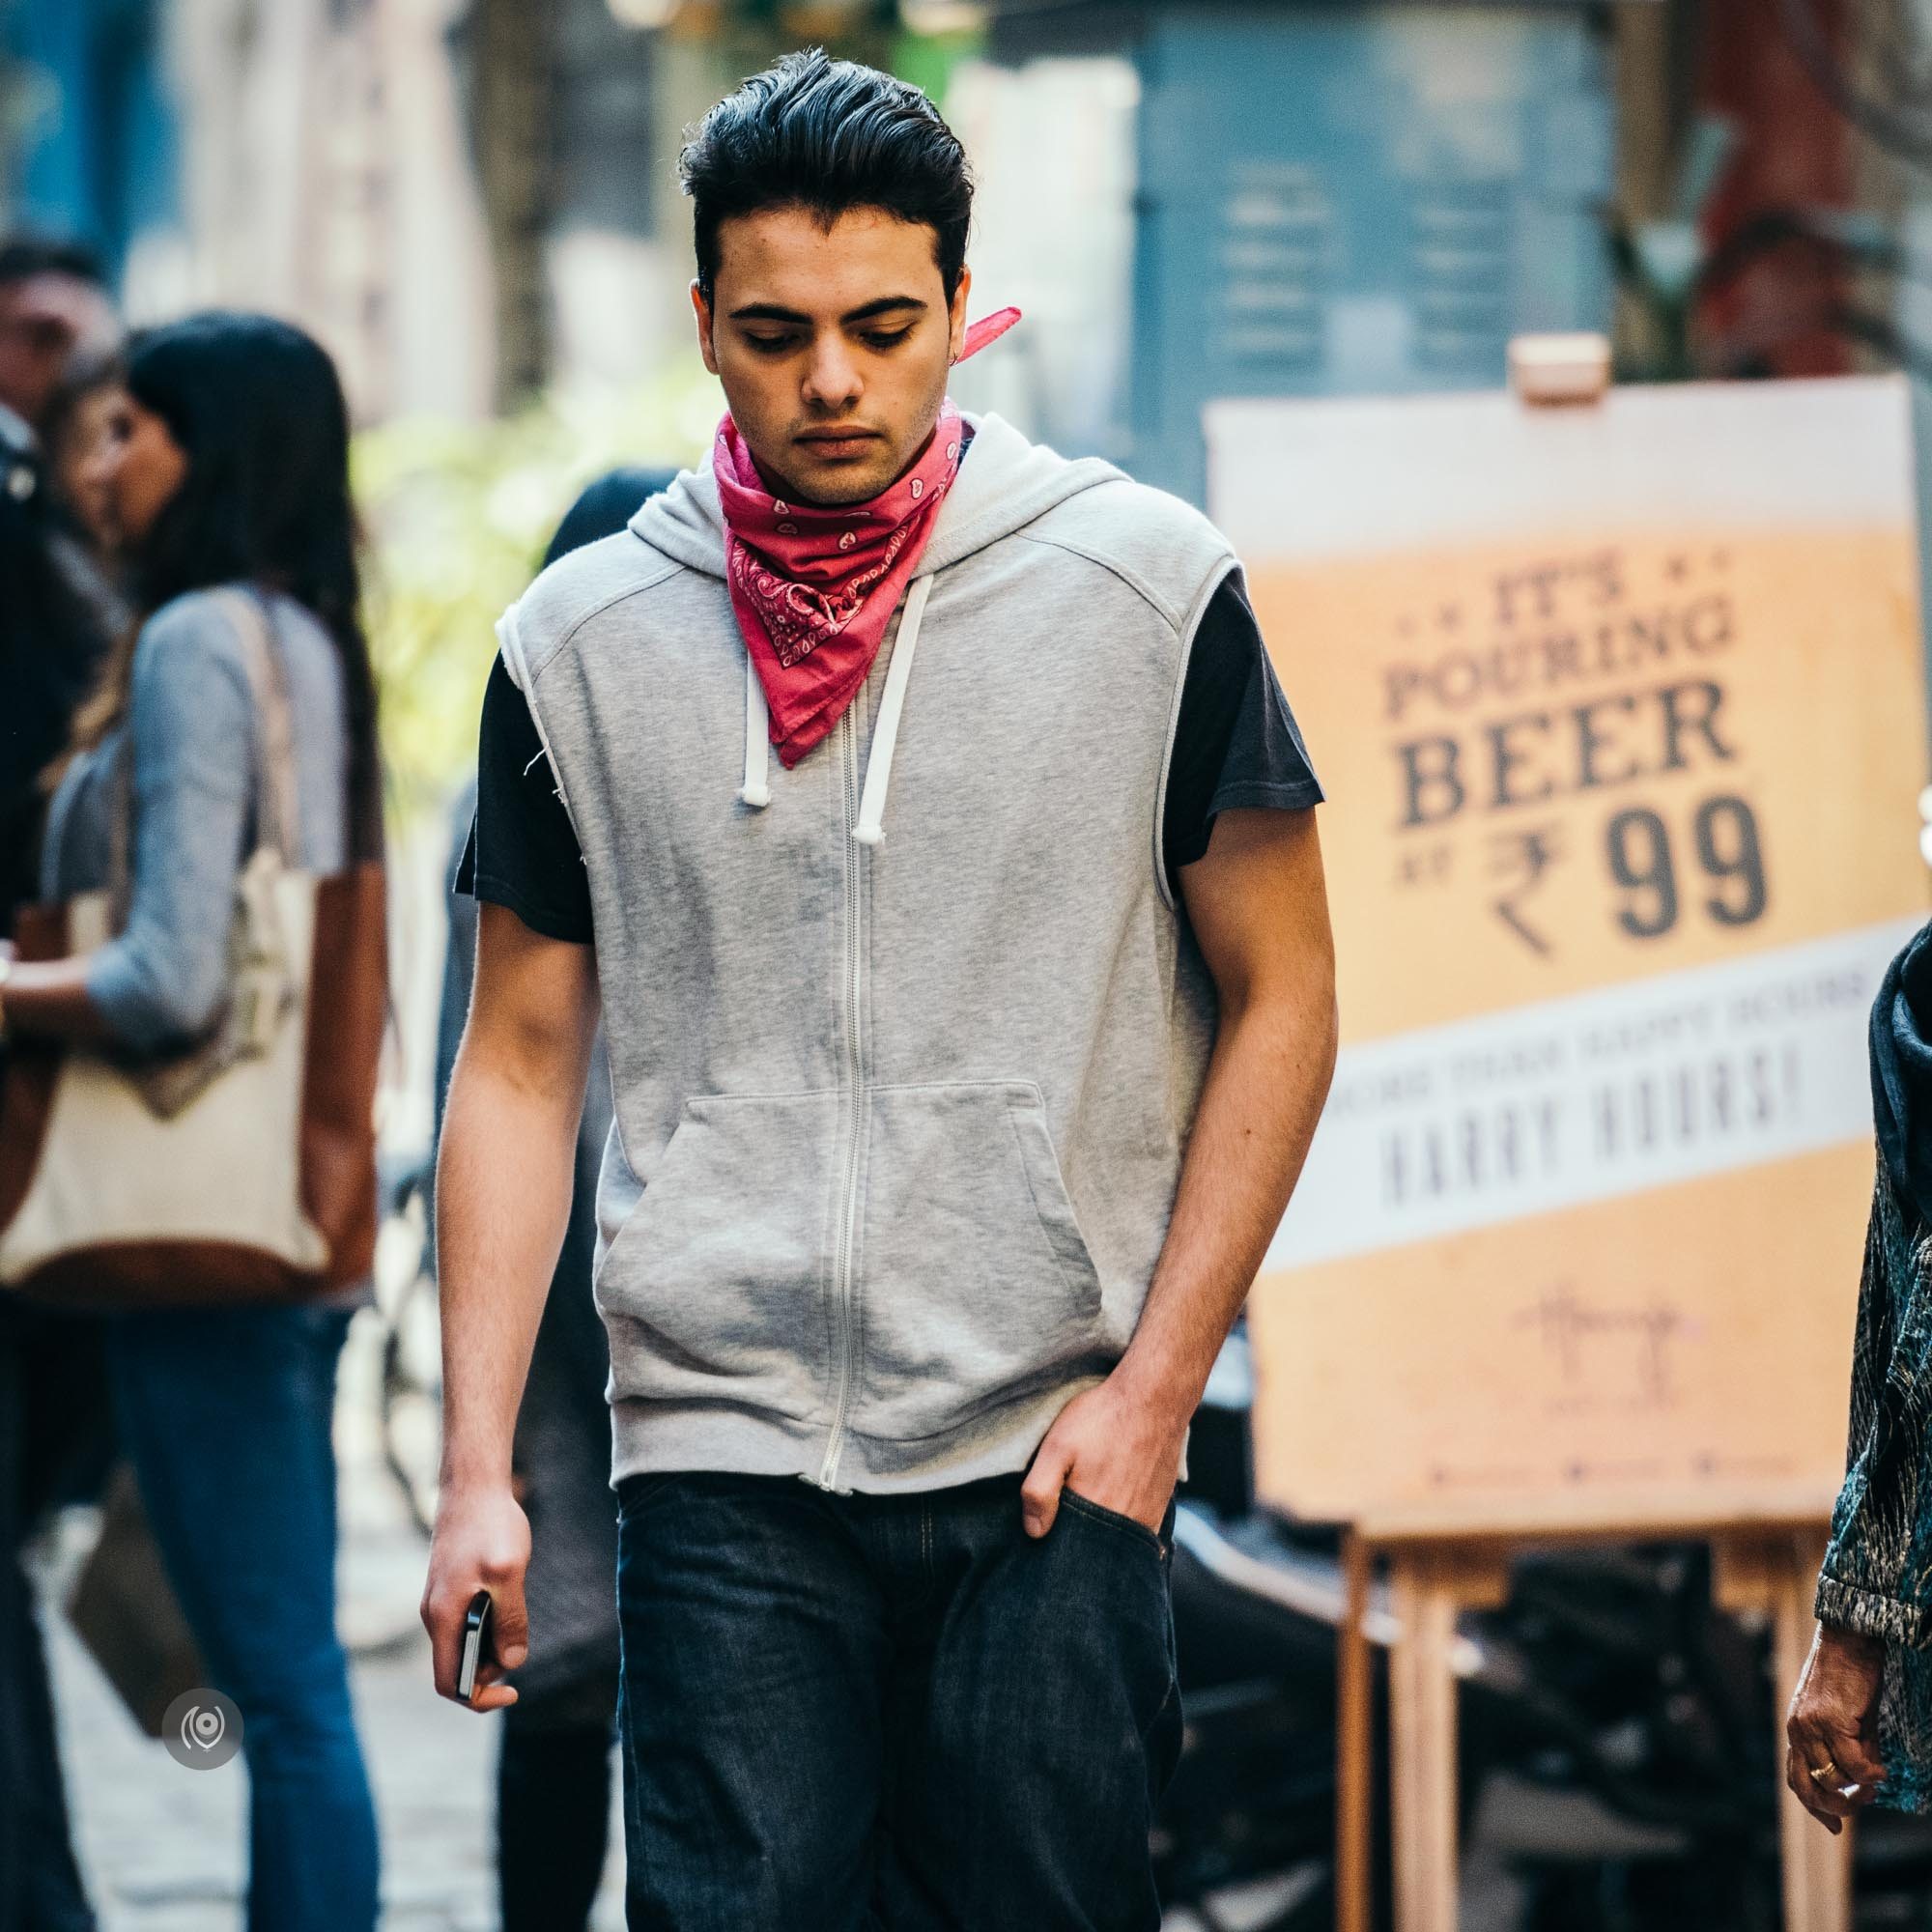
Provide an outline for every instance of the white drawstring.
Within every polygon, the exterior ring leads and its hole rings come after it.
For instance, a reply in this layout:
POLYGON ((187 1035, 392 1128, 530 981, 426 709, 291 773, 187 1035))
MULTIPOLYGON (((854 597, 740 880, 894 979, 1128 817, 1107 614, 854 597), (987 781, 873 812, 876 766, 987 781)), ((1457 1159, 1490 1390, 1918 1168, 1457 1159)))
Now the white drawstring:
POLYGON ((740 802, 753 810, 762 810, 770 804, 771 794, 767 781, 769 751, 769 727, 768 709, 761 683, 748 648, 746 655, 746 714, 743 785, 737 795, 740 802))
POLYGON ((924 609, 934 578, 929 573, 914 579, 891 659, 863 789, 859 818, 851 835, 856 841, 871 847, 883 841, 882 820, 899 720, 924 609))
MULTIPOLYGON (((859 817, 851 837, 863 845, 875 846, 884 839, 882 820, 899 721, 923 616, 933 580, 928 573, 914 580, 893 650, 862 794, 859 817)), ((770 746, 768 705, 756 669, 748 650, 746 658, 746 713, 744 781, 737 799, 752 809, 762 810, 772 802, 768 779, 770 746)))

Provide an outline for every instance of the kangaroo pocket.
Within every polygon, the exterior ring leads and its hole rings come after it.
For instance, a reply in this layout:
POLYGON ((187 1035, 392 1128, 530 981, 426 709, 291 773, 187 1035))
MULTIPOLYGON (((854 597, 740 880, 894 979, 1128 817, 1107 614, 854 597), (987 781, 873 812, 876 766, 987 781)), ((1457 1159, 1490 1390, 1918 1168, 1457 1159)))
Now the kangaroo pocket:
POLYGON ((777 1096, 704 1095, 691 1098, 640 1198, 615 1236, 597 1275, 597 1302, 611 1329, 613 1390, 618 1397, 691 1398, 741 1404, 810 1421, 824 1418, 829 1357, 828 1319, 836 1094, 777 1096))
POLYGON ((871 1094, 862 1231, 861 1380, 854 1425, 866 1434, 897 1440, 920 1440, 969 1421, 973 1415, 1105 1365, 1099 1279, 1065 1188, 1038 1089, 1029 1081, 877 1088, 871 1094))

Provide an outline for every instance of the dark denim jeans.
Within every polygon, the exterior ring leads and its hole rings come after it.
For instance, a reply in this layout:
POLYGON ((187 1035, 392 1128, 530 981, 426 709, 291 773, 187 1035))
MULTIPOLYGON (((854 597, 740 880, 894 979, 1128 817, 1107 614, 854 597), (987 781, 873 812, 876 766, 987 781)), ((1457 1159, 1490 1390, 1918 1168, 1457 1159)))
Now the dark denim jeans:
POLYGON ((1180 1736, 1166 1538, 1069 1493, 1048 1537, 1032 1541, 1021 1528, 1018 1476, 907 1496, 832 1495, 792 1479, 691 1472, 629 1477, 619 1486, 620 1718, 631 1932, 1151 1932, 1160 1923, 1148 1846, 1152 1811, 1177 1759, 1180 1736))
MULTIPOLYGON (((112 1317, 107 1331, 116 1417, 164 1564, 215 1688, 232 1697, 241 1714, 250 1796, 249 1932, 372 1932, 378 1918, 378 1826, 354 1721, 346 1654, 335 1630, 336 1469, 330 1435, 336 1364, 350 1318, 344 1310, 276 1306, 144 1312, 112 1317)), ((161 1760, 153 1776, 232 1776, 185 1771, 161 1760)))

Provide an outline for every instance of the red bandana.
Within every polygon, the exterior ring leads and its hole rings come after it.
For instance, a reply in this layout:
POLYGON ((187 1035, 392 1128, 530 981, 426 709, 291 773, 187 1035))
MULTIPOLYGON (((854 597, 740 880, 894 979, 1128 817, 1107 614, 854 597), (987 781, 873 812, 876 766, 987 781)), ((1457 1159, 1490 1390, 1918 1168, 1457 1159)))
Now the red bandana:
MULTIPOLYGON (((729 413, 720 423, 713 463, 726 532, 727 577, 733 609, 767 699, 771 741, 784 766, 790 769, 832 730, 870 670, 892 616, 930 535, 935 514, 955 476, 970 433, 949 397, 930 440, 917 461, 888 488, 867 502, 829 509, 791 504, 770 495, 729 413)), ((1020 312, 1007 308, 968 328, 962 360, 1010 327, 1020 312)))

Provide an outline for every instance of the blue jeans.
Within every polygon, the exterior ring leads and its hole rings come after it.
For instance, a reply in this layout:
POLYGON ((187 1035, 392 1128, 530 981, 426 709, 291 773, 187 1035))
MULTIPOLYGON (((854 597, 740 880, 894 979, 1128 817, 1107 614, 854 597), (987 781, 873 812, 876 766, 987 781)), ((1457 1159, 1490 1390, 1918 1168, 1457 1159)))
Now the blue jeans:
MULTIPOLYGON (((378 1916, 379 1855, 376 1818, 353 1718, 346 1654, 335 1633, 336 1472, 330 1433, 336 1363, 350 1319, 347 1311, 297 1306, 141 1312, 109 1321, 108 1350, 116 1417, 164 1564, 215 1688, 231 1697, 241 1713, 250 1795, 248 1932, 371 1932, 378 1916)), ((165 1767, 156 1776, 214 1776, 165 1767)))
POLYGON ((855 1932, 883 1926, 893 1932, 1155 1932, 1159 1918, 1148 1833, 1180 1744, 1166 1536, 1068 1494, 1050 1534, 1036 1543, 1022 1531, 1018 1476, 906 1496, 830 1495, 794 1479, 690 1472, 628 1477, 619 1486, 620 1711, 631 1932, 855 1932))

